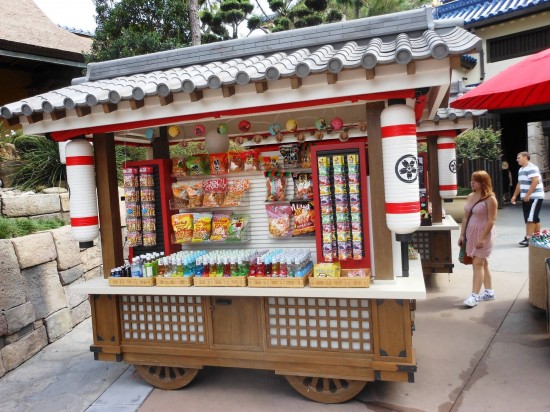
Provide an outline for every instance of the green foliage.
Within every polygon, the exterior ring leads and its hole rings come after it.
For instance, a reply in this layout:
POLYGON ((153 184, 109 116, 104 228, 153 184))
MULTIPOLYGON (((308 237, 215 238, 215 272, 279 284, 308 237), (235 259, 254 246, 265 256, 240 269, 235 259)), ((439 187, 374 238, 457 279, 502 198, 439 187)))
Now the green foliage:
POLYGON ((471 188, 467 188, 459 186, 457 189, 457 196, 465 196, 469 195, 472 191, 472 189, 471 188))
POLYGON ((119 184, 122 184, 123 180, 122 170, 124 162, 145 160, 146 158, 147 149, 145 148, 132 146, 120 145, 116 145, 115 148, 116 161, 117 169, 117 177, 119 184))
POLYGON ((22 141, 21 148, 21 166, 14 173, 11 177, 12 183, 15 187, 25 190, 33 190, 45 187, 54 187, 60 185, 60 182, 66 180, 66 166, 60 162, 58 144, 41 136, 21 136, 15 143, 17 148, 18 141, 22 141))
POLYGON ((456 139, 456 144, 457 158, 462 159, 477 159, 500 160, 502 155, 501 142, 501 131, 495 131, 491 129, 473 128, 461 133, 456 139))
POLYGON ((249 17, 255 7, 247 0, 221 0, 216 5, 201 11, 200 18, 203 25, 203 40, 208 34, 208 39, 216 39, 213 41, 225 40, 229 38, 236 39, 238 36, 238 26, 249 17), (230 26, 231 33, 227 30, 226 26, 230 26))
POLYGON ((187 8, 187 1, 177 0, 96 0, 96 19, 97 27, 93 41, 91 53, 85 57, 88 62, 102 61, 184 47, 190 44, 190 32, 187 8))
POLYGON ((66 224, 63 220, 55 218, 39 218, 35 219, 23 218, 10 218, 0 217, 0 239, 8 239, 23 236, 40 231, 55 229, 63 226, 66 224))

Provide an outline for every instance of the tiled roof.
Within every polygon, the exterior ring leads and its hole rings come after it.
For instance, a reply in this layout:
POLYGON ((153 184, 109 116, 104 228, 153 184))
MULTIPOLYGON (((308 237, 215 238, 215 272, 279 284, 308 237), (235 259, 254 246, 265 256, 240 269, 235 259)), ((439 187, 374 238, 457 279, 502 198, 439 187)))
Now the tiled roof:
POLYGON ((143 100, 147 95, 165 97, 177 92, 192 93, 206 88, 217 89, 224 86, 243 85, 253 82, 273 81, 280 78, 293 77, 303 78, 315 73, 337 73, 343 70, 357 68, 373 69, 377 66, 393 63, 404 65, 416 60, 433 59, 443 59, 451 55, 460 55, 478 48, 480 44, 480 38, 456 25, 456 21, 439 23, 433 21, 431 7, 410 11, 254 37, 167 51, 88 65, 87 77, 77 81, 71 86, 0 107, 0 115, 6 118, 21 115, 30 116, 34 113, 81 107, 91 107, 101 103, 115 104, 122 100, 143 100))
POLYGON ((521 12, 528 12, 537 8, 550 9, 550 0, 494 0, 490 1, 482 0, 458 0, 454 1, 446 2, 442 5, 434 8, 434 19, 439 20, 459 18, 463 18, 466 26, 472 24, 483 22, 498 17, 521 12))

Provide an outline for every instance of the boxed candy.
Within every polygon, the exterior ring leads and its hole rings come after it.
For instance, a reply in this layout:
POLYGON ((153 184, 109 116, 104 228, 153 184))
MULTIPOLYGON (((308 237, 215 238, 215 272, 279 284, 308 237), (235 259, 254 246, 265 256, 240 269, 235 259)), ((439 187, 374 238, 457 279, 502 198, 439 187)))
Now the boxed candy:
POLYGON ((340 277, 341 271, 341 266, 339 262, 333 263, 318 263, 314 265, 314 277, 340 277))

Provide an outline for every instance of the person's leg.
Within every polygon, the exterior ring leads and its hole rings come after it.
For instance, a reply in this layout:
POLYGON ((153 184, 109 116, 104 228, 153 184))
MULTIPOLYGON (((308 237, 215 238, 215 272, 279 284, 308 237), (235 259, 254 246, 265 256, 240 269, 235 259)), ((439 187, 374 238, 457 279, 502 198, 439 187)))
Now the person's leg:
POLYGON ((482 284, 485 284, 484 280, 485 274, 485 264, 488 260, 486 259, 475 256, 473 258, 473 280, 472 293, 479 294, 481 289, 482 284))
POLYGON ((530 239, 535 231, 535 226, 536 224, 532 222, 528 222, 526 225, 526 236, 528 240, 530 239))
POLYGON ((493 290, 492 289, 492 280, 491 275, 488 264, 488 260, 484 258, 483 269, 483 285, 485 289, 493 290))
POLYGON ((539 222, 537 223, 535 223, 534 233, 535 232, 540 232, 541 230, 541 223, 539 222))

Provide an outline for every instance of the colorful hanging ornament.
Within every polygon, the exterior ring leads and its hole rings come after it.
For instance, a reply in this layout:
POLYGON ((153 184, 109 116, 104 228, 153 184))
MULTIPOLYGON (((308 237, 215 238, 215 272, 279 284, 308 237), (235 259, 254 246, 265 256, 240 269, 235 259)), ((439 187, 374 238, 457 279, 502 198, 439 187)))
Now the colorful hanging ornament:
POLYGON ((201 124, 194 126, 194 134, 197 136, 204 136, 206 132, 205 126, 201 124))
POLYGON ((298 142, 304 142, 306 138, 305 134, 303 133, 298 133, 296 136, 298 142))
POLYGON ((324 133, 320 131, 316 131, 314 134, 314 138, 318 140, 322 140, 324 136, 324 133))
POLYGON ((335 130, 339 130, 342 129, 344 123, 342 119, 338 117, 334 118, 333 118, 330 123, 331 127, 335 130))
POLYGON ((180 132, 180 127, 178 126, 173 125, 168 128, 168 132, 169 136, 174 138, 178 136, 180 132))
POLYGON ((349 135, 347 131, 341 131, 339 135, 339 141, 342 142, 347 142, 349 138, 349 135))
POLYGON ((315 126, 317 130, 321 131, 326 129, 327 127, 327 123, 325 119, 323 118, 318 118, 315 122, 315 126))
POLYGON ((279 133, 275 135, 276 140, 279 142, 283 141, 284 137, 285 136, 281 133, 279 133))
POLYGON ((278 123, 273 123, 271 124, 270 124, 268 129, 271 135, 274 136, 281 132, 282 130, 282 126, 278 123))
POLYGON ((360 121, 358 124, 359 129, 363 132, 367 130, 367 123, 363 121, 360 121))
POLYGON ((289 119, 286 123, 285 127, 287 131, 293 133, 297 130, 298 126, 297 121, 293 119, 289 119))
POLYGON ((181 146, 185 148, 186 146, 187 148, 188 144, 187 140, 182 140, 180 143, 181 146))
POLYGON ((246 120, 243 120, 239 122, 238 127, 241 132, 245 133, 249 131, 251 127, 251 126, 250 122, 246 120))
POLYGON ((200 142, 198 145, 199 150, 204 151, 206 147, 205 143, 204 142, 200 142))
POLYGON ((244 143, 244 138, 241 136, 239 136, 235 138, 235 143, 241 145, 244 143))
POLYGON ((220 123, 217 127, 217 133, 221 135, 227 135, 228 133, 228 125, 224 123, 220 123))
POLYGON ((253 137, 254 142, 258 144, 259 143, 263 140, 262 136, 258 134, 253 137))

